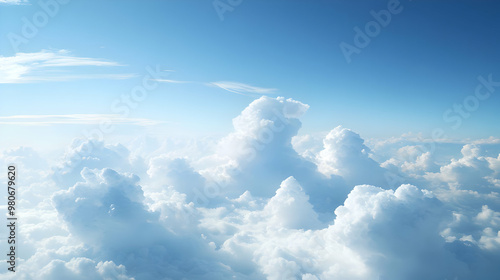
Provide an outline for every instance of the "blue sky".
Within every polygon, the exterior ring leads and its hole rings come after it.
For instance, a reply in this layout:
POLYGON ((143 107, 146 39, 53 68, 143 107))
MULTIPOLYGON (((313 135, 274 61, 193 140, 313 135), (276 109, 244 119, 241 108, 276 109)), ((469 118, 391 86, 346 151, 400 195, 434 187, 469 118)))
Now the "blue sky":
MULTIPOLYGON (((500 272, 500 165, 500 74, 498 1, 458 1, 196 0, 0 0, 0 167, 16 165, 18 226, 17 273, 8 272, 7 253, 0 261, 0 279, 15 280, 102 279, 138 280, 167 279, 310 280, 350 279, 354 280, 497 279, 500 272)), ((0 230, 0 252, 9 252, 7 233, 0 230)), ((12 204, 5 191, 0 210, 12 204)), ((7 177, 0 175, 0 185, 7 185, 7 177)))
MULTIPOLYGON (((187 131, 198 134, 225 133, 231 129, 230 119, 236 116, 247 104, 260 95, 243 96, 204 84, 209 82, 228 81, 274 90, 271 95, 295 99, 312 106, 303 119, 302 133, 327 131, 340 124, 354 129, 366 137, 385 138, 411 132, 429 137, 435 127, 443 128, 452 139, 499 137, 498 123, 500 98, 494 93, 464 120, 459 129, 451 129, 452 123, 443 121, 443 113, 456 103, 461 104, 467 96, 472 95, 478 82, 476 77, 492 75, 493 80, 500 80, 497 34, 500 30, 500 24, 494 12, 499 4, 491 1, 479 5, 471 1, 459 1, 450 6, 447 2, 401 1, 399 5, 402 12, 392 15, 391 20, 360 53, 351 55, 352 61, 348 64, 338 44, 345 42, 352 45, 355 34, 354 27, 363 27, 374 18, 369 12, 387 9, 388 1, 315 1, 244 1, 219 17, 212 1, 123 1, 118 4, 112 1, 69 1, 31 38, 18 46, 17 51, 27 53, 67 51, 69 55, 114 62, 120 66, 86 66, 55 68, 76 75, 93 74, 132 75, 126 79, 84 78, 68 81, 42 81, 0 85, 3 99, 13 96, 20 102, 14 106, 7 101, 0 104, 0 116, 62 114, 110 114, 110 104, 142 81, 147 66, 158 66, 169 71, 168 79, 195 83, 163 83, 149 94, 147 99, 129 117, 144 118, 170 123, 160 129, 174 132, 187 131)), ((32 22, 37 12, 43 11, 38 3, 26 3, 22 5, 1 5, 0 56, 15 57, 16 52, 9 40, 9 33, 22 34, 23 16, 32 22)))

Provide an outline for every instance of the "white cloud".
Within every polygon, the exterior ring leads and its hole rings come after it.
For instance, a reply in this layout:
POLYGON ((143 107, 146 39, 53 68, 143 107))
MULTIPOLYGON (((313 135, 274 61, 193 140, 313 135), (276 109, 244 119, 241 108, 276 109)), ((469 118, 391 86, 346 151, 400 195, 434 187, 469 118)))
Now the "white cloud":
POLYGON ((101 262, 97 263, 91 259, 85 258, 74 258, 67 262, 60 260, 53 260, 39 272, 38 279, 57 280, 73 279, 78 280, 92 279, 101 280, 108 280, 112 279, 121 280, 134 280, 134 278, 127 276, 126 268, 122 265, 117 265, 111 261, 101 262))
POLYGON ((308 134, 304 135, 298 135, 292 138, 292 144, 294 149, 303 157, 311 161, 315 161, 316 156, 323 148, 323 140, 326 134, 316 135, 311 135, 308 134))
POLYGON ((188 81, 169 79, 152 79, 152 80, 163 83, 178 84, 200 84, 206 86, 213 87, 217 87, 227 91, 241 95, 248 96, 253 96, 251 97, 257 96, 275 94, 278 89, 272 88, 266 88, 258 87, 239 82, 229 81, 221 81, 205 83, 194 81, 188 81))
POLYGON ((163 122, 148 119, 136 118, 128 118, 115 114, 69 114, 67 115, 22 115, 6 116, 0 117, 0 124, 9 125, 16 125, 39 126, 50 125, 71 124, 86 125, 99 124, 104 121, 107 124, 123 124, 143 126, 158 125, 163 122))
POLYGON ((85 167, 81 172, 84 182, 78 183, 66 190, 60 191, 54 194, 52 200, 57 210, 66 222, 70 231, 95 251, 97 255, 124 265, 131 275, 135 275, 138 279, 177 278, 186 277, 190 279, 229 278, 234 274, 216 260, 216 252, 197 235, 194 228, 189 234, 179 235, 168 230, 160 222, 160 212, 150 212, 144 203, 145 198, 142 188, 138 183, 140 178, 134 175, 119 173, 111 169, 91 170, 85 167))
POLYGON ((480 139, 472 141, 471 144, 481 145, 482 144, 500 144, 500 138, 498 138, 491 136, 491 137, 484 139, 480 139))
POLYGON ((167 79, 151 79, 154 81, 165 83, 183 84, 189 83, 193 83, 194 82, 186 81, 175 80, 167 79))
POLYGON ((289 177, 281 183, 280 188, 276 191, 276 195, 270 199, 268 203, 263 210, 265 214, 271 217, 271 222, 274 226, 295 229, 304 229, 315 228, 319 226, 318 216, 309 202, 309 197, 304 192, 302 188, 293 177, 289 177))
POLYGON ((291 175, 303 186, 315 209, 324 215, 331 216, 335 207, 341 204, 350 189, 340 177, 336 176, 326 177, 319 173, 315 164, 301 157, 293 148, 292 139, 297 133, 301 126, 300 118, 305 114, 309 106, 298 101, 281 97, 273 98, 263 96, 250 104, 240 115, 233 119, 234 131, 220 141, 216 154, 218 158, 222 158, 224 163, 202 171, 209 174, 218 179, 222 186, 219 194, 238 196, 247 190, 257 197, 272 197, 280 183, 291 175))
MULTIPOLYGON (((385 143, 388 160, 380 166, 360 135, 343 127, 336 127, 325 136, 296 136, 302 125, 300 119, 310 107, 293 99, 262 97, 254 101, 233 120, 234 131, 219 139, 207 138, 190 141, 170 139, 140 139, 123 144, 76 140, 55 166, 30 148, 23 147, 0 152, 0 164, 18 163, 23 184, 21 199, 23 221, 19 233, 22 261, 15 279, 209 279, 397 280, 404 279, 494 279, 500 272, 500 197, 499 191, 500 155, 489 156, 479 143, 463 145, 459 158, 447 152, 448 161, 438 161, 416 143, 403 142, 385 143), (413 184, 399 184, 390 189, 382 175, 388 170, 413 184)), ((1 120, 53 121, 92 123, 102 115, 11 116, 1 120)), ((14 279, 3 272, 1 279, 14 279)))
MULTIPOLYGON (((492 190, 488 178, 490 178, 494 171, 489 168, 490 164, 487 157, 481 156, 479 146, 472 144, 463 145, 461 152, 463 157, 459 159, 452 159, 448 165, 441 166, 439 172, 428 172, 424 177, 428 180, 436 182, 443 182, 448 184, 452 188, 475 190, 482 192, 488 192, 492 190)), ((490 161, 494 161, 490 157, 490 161)))
POLYGON ((381 166, 388 169, 396 169, 400 172, 404 173, 410 176, 417 178, 423 175, 427 172, 434 172, 438 171, 439 167, 434 161, 432 155, 430 151, 425 151, 425 148, 419 145, 408 145, 398 149, 395 155, 391 158, 382 163, 381 166))
POLYGON ((243 83, 231 81, 223 81, 204 83, 193 81, 188 81, 169 79, 152 79, 155 81, 163 83, 178 84, 201 84, 205 86, 213 87, 217 87, 227 91, 241 95, 248 96, 257 96, 275 94, 278 89, 272 88, 266 88, 258 87, 250 85, 243 83))
POLYGON ((63 68, 89 66, 100 67, 123 66, 116 62, 101 59, 73 56, 66 50, 53 51, 51 50, 44 50, 34 53, 18 53, 14 56, 8 57, 0 56, 0 83, 27 83, 47 81, 60 81, 80 79, 94 79, 98 78, 111 79, 126 79, 136 76, 132 74, 75 74, 63 71, 63 68))
POLYGON ((0 0, 0 4, 6 4, 15 5, 19 5, 29 2, 26 0, 0 0))
POLYGON ((465 264, 456 259, 452 253, 448 251, 445 241, 439 234, 441 223, 449 215, 441 203, 428 192, 422 191, 412 185, 403 185, 394 191, 364 185, 355 187, 343 205, 336 210, 337 217, 334 224, 331 228, 332 232, 350 248, 356 251, 370 265, 370 269, 376 279, 452 279, 458 276, 466 278, 468 268, 465 264))
POLYGON ((341 176, 353 185, 360 184, 375 184, 384 186, 388 184, 383 176, 385 172, 376 161, 370 158, 370 151, 368 147, 364 145, 364 140, 356 133, 348 129, 339 126, 329 132, 323 141, 324 148, 317 156, 318 167, 319 171, 326 175, 337 175, 341 176))
POLYGON ((277 90, 278 89, 270 88, 265 88, 253 86, 247 84, 236 82, 224 81, 220 81, 218 82, 212 82, 207 85, 210 85, 215 86, 223 89, 230 92, 242 95, 253 94, 257 94, 261 95, 266 94, 274 94, 277 90))
MULTIPOLYGON (((282 197, 281 192, 289 188, 288 184, 297 184, 288 178, 273 198, 260 210, 235 209, 232 213, 214 216, 203 224, 210 225, 216 222, 227 224, 216 228, 220 235, 229 234, 229 238, 221 246, 222 250, 232 255, 238 264, 247 264, 238 269, 245 270, 255 269, 265 275, 265 279, 435 279, 442 279, 463 276, 467 280, 468 267, 454 256, 448 249, 445 240, 440 234, 440 224, 447 216, 447 212, 441 203, 426 191, 421 191, 410 185, 401 186, 395 191, 365 185, 356 187, 349 195, 345 203, 336 210, 337 217, 330 226, 316 230, 305 230, 283 225, 276 225, 275 215, 268 219, 269 208, 282 197), (251 265, 252 261, 256 264, 255 268, 251 265)), ((297 216, 304 217, 308 215, 304 213, 297 216)), ((219 213, 228 212, 220 209, 219 213)), ((280 221, 287 221, 287 216, 280 221)))
POLYGON ((186 159, 178 158, 171 158, 163 156, 151 158, 149 165, 148 174, 151 178, 155 178, 155 182, 159 183, 163 186, 166 185, 171 186, 176 190, 183 194, 187 195, 188 201, 196 201, 197 193, 192 190, 202 189, 205 184, 205 179, 189 165, 186 159))
MULTIPOLYGON (((94 140, 75 140, 66 152, 58 165, 52 167, 53 171, 52 177, 56 183, 62 185, 66 188, 73 185, 77 182, 81 180, 81 173, 84 168, 96 169, 111 168, 124 172, 132 169, 131 168, 129 157, 130 152, 121 144, 113 145, 106 145, 102 142, 94 140)), ((136 174, 139 169, 137 165, 135 166, 136 174)))

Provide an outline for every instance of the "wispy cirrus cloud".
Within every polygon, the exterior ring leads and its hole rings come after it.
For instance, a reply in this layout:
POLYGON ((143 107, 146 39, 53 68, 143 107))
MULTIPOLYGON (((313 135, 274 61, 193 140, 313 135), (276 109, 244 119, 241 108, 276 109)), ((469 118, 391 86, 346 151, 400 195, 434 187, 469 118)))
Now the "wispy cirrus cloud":
POLYGON ((260 95, 275 94, 278 89, 272 88, 268 88, 258 87, 250 85, 244 83, 229 81, 222 81, 205 83, 201 82, 176 80, 168 79, 151 79, 157 82, 176 84, 200 84, 206 86, 213 87, 217 87, 229 92, 234 93, 241 95, 247 96, 252 95, 260 95))
POLYGON ((273 94, 278 90, 274 88, 265 88, 253 86, 246 84, 237 82, 225 81, 220 81, 218 82, 212 82, 207 84, 209 85, 218 87, 230 92, 242 95, 255 94, 262 94, 260 95, 269 94, 273 94))
POLYGON ((25 0, 0 0, 0 4, 18 5, 24 4, 28 2, 25 0))
POLYGON ((167 83, 182 84, 194 83, 196 82, 188 81, 175 80, 167 79, 151 79, 154 81, 163 83, 167 83))
POLYGON ((136 76, 133 74, 89 74, 87 73, 79 74, 63 71, 63 68, 89 66, 102 67, 124 66, 116 62, 102 59, 72 56, 68 50, 53 51, 47 50, 43 50, 35 53, 18 53, 14 56, 8 57, 0 56, 0 83, 28 83, 48 81, 61 81, 81 79, 126 79, 136 76))
POLYGON ((0 125, 17 125, 34 126, 57 125, 87 125, 98 124, 103 121, 104 121, 110 124, 123 124, 141 126, 148 126, 160 124, 164 122, 142 118, 126 118, 117 114, 68 114, 64 115, 17 115, 0 117, 0 125))

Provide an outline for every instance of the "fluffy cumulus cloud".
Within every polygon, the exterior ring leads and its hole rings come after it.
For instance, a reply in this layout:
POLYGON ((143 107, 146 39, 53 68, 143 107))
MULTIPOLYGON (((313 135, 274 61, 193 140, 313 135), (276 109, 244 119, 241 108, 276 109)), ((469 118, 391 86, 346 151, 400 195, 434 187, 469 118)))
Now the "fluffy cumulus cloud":
POLYGON ((430 173, 426 176, 430 179, 438 180, 447 183, 450 187, 471 189, 471 188, 483 191, 487 191, 491 183, 487 182, 491 180, 494 170, 490 169, 490 160, 495 166, 495 159, 481 156, 479 149, 476 145, 468 144, 461 149, 462 158, 458 159, 452 159, 450 163, 440 168, 439 172, 434 173, 430 173))
POLYGON ((215 180, 219 179, 221 192, 225 192, 234 196, 249 190, 252 195, 270 198, 283 180, 292 176, 302 185, 308 195, 315 209, 323 214, 327 212, 332 213, 336 206, 340 205, 345 198, 349 190, 343 178, 336 175, 326 176, 319 172, 317 165, 301 156, 293 149, 292 140, 297 134, 302 125, 299 118, 308 110, 309 106, 291 99, 263 97, 251 103, 238 117, 233 120, 234 132, 221 140, 216 151, 218 157, 223 162, 213 168, 204 171, 216 177, 215 180))
POLYGON ((344 205, 336 210, 337 218, 332 229, 340 239, 346 241, 348 246, 359 252, 365 262, 370 264, 371 273, 383 279, 453 279, 458 276, 463 277, 468 267, 456 259, 454 255, 445 248, 446 243, 440 234, 440 224, 448 215, 439 201, 431 196, 429 192, 420 190, 413 185, 402 185, 394 191, 366 185, 356 186, 350 194, 344 205))
POLYGON ((408 145, 398 149, 393 158, 389 159, 380 165, 389 169, 394 168, 409 175, 422 175, 426 172, 436 172, 438 168, 438 165, 434 163, 431 152, 425 151, 422 146, 414 145, 408 145))
POLYGON ((318 168, 323 174, 328 175, 334 174, 339 175, 352 184, 365 184, 369 183, 380 184, 384 184, 384 171, 377 162, 370 158, 370 151, 368 147, 364 145, 364 140, 356 133, 351 130, 339 126, 330 131, 323 141, 324 145, 324 149, 318 154, 318 168))
POLYGON ((317 226, 319 222, 317 219, 317 213, 313 210, 312 206, 309 202, 309 197, 304 193, 302 188, 293 177, 289 177, 281 183, 280 188, 276 191, 276 195, 270 199, 263 211, 267 213, 271 218, 273 224, 282 227, 301 229, 299 228, 309 228, 317 226))
MULTIPOLYGON (((23 186, 20 196, 22 204, 17 273, 0 273, 0 279, 295 279, 308 280, 331 279, 360 280, 439 279, 497 279, 500 274, 500 156, 493 141, 449 144, 434 143, 434 149, 428 149, 430 143, 420 139, 364 140, 361 135, 341 125, 318 135, 300 135, 301 117, 310 109, 308 105, 292 99, 263 97, 255 100, 233 120, 234 131, 219 139, 206 138, 189 141, 143 137, 123 143, 106 143, 95 140, 75 140, 55 163, 27 146, 0 151, 0 161, 4 166, 14 162, 22 171, 23 186)), ((6 235, 1 235, 0 242, 6 245, 6 235)))
POLYGON ((95 263, 93 260, 86 258, 75 258, 67 262, 56 260, 52 261, 40 271, 38 279, 48 279, 52 280, 65 279, 103 279, 132 280, 135 279, 127 276, 125 267, 122 265, 118 266, 111 261, 95 263))
POLYGON ((148 211, 147 206, 143 202, 145 198, 142 189, 138 184, 139 177, 127 174, 121 174, 111 169, 95 170, 84 168, 81 175, 84 181, 77 183, 71 188, 55 193, 52 200, 56 209, 67 223, 70 232, 74 233, 88 246, 93 256, 104 259, 110 259, 117 263, 124 264, 130 272, 140 279, 157 279, 163 277, 174 279, 185 277, 192 279, 203 279, 198 270, 222 277, 225 268, 212 260, 210 254, 214 253, 208 245, 201 242, 201 237, 192 234, 188 235, 177 235, 174 229, 170 231, 159 222, 161 212, 148 211))

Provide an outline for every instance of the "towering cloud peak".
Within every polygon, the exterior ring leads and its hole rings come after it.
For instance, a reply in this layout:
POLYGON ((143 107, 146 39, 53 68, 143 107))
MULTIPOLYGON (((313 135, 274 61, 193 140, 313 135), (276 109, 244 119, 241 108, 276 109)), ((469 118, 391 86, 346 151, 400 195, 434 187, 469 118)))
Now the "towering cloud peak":
POLYGON ((330 131, 323 141, 324 148, 319 154, 317 158, 318 166, 319 171, 326 175, 337 175, 341 176, 349 183, 354 185, 359 184, 366 184, 387 185, 384 175, 384 171, 369 155, 370 151, 368 147, 364 145, 364 140, 356 133, 349 129, 339 126, 330 131))
POLYGON ((220 153, 228 155, 233 158, 252 158, 265 151, 277 149, 281 151, 286 148, 291 149, 291 138, 296 135, 301 126, 299 119, 307 110, 309 106, 298 101, 281 97, 273 98, 264 96, 252 102, 249 106, 244 109, 240 115, 233 119, 234 132, 224 139, 220 146, 220 153))
POLYGON ((271 216, 272 224, 281 227, 300 229, 301 228, 313 228, 319 226, 318 215, 313 209, 313 207, 309 202, 309 197, 304 192, 302 188, 297 181, 292 177, 290 177, 281 183, 280 188, 276 191, 276 195, 272 197, 264 209, 264 212, 271 216))

